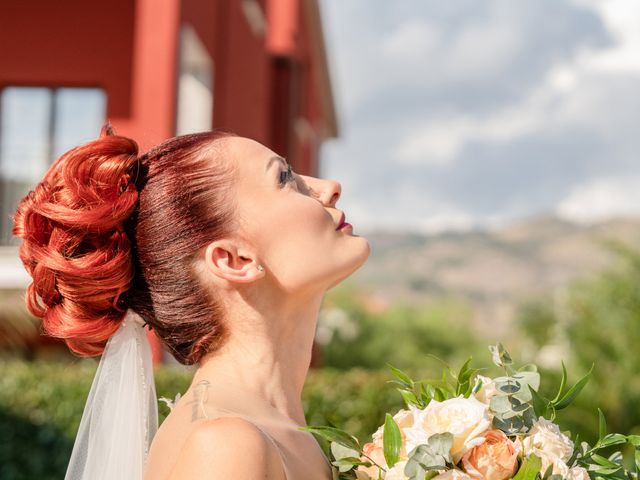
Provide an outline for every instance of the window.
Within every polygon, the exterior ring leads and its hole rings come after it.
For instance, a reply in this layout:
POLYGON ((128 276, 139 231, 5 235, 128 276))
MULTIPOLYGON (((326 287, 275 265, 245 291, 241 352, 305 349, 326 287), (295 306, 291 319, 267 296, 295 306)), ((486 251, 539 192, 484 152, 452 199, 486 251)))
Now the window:
POLYGON ((213 80, 214 66, 211 58, 196 32, 190 25, 186 24, 181 27, 180 40, 180 54, 178 86, 177 119, 176 131, 178 135, 202 131, 212 130, 213 104, 213 80))
POLYGON ((20 239, 11 235, 12 218, 19 200, 27 194, 43 176, 50 165, 58 156, 71 148, 97 137, 105 118, 106 96, 103 90, 95 88, 6 87, 0 91, 0 211, 2 215, 0 223, 0 245, 19 245, 20 239))

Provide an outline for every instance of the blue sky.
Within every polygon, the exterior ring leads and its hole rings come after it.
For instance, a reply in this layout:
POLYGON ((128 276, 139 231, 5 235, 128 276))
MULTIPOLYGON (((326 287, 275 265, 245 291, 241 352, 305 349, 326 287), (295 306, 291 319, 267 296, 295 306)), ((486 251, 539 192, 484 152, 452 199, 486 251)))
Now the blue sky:
POLYGON ((341 133, 340 138, 323 144, 320 176, 340 180, 344 191, 338 204, 354 227, 354 231, 377 228, 398 228, 421 231, 499 226, 537 213, 553 213, 576 221, 589 222, 620 215, 640 215, 640 130, 640 3, 636 0, 320 0, 341 133))

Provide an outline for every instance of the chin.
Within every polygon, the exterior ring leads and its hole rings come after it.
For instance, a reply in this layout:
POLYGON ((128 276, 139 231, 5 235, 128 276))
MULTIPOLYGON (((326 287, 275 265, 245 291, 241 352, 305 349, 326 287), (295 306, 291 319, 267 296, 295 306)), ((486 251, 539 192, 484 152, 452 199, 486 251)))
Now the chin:
POLYGON ((341 270, 339 277, 330 284, 327 288, 328 290, 334 287, 343 281, 351 275, 361 267, 366 261, 369 257, 371 252, 371 247, 367 240, 362 237, 358 237, 363 239, 363 248, 358 252, 353 251, 354 255, 351 258, 352 261, 341 270), (360 253, 357 256, 356 253, 360 253))

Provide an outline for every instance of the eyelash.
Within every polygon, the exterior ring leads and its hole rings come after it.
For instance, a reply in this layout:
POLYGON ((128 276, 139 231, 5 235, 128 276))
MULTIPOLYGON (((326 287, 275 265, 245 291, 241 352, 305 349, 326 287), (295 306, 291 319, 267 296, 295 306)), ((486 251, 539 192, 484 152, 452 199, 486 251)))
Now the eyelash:
POLYGON ((287 169, 280 172, 280 179, 279 183, 280 185, 284 185, 288 181, 295 181, 295 180, 292 174, 291 166, 287 164, 287 169), (283 179, 283 175, 284 173, 284 177, 283 179))

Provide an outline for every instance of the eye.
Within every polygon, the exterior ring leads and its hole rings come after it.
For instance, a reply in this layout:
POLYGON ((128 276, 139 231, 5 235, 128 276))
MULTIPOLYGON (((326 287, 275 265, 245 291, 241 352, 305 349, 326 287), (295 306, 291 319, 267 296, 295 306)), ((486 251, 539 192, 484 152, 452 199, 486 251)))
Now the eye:
POLYGON ((280 172, 280 177, 279 184, 282 186, 288 182, 292 182, 291 181, 295 182, 295 180, 292 173, 291 167, 288 163, 287 168, 287 169, 280 172))

